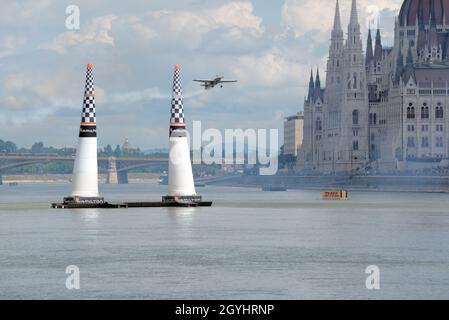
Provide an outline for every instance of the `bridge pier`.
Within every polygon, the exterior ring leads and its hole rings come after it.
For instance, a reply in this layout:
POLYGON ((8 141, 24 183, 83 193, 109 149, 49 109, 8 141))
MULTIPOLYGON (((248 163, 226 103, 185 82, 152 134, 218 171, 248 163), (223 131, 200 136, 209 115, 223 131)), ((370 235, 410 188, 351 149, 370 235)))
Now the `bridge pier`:
POLYGON ((0 185, 3 185, 2 175, 0 172, 0 185))
POLYGON ((118 184, 119 182, 117 172, 116 158, 114 157, 110 157, 108 160, 108 168, 107 179, 106 183, 109 184, 118 184))
POLYGON ((128 172, 126 171, 119 171, 118 174, 118 184, 128 184, 128 172))

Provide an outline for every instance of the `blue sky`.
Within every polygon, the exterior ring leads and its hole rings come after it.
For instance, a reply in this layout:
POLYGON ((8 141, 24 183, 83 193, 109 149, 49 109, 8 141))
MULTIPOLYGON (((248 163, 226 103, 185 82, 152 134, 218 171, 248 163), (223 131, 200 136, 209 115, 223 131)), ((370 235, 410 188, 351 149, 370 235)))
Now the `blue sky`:
MULTIPOLYGON (((96 89, 99 141, 100 146, 119 143, 127 136, 134 145, 145 148, 166 147, 173 64, 181 63, 187 121, 201 120, 204 128, 282 128, 283 118, 301 110, 311 67, 319 66, 324 81, 326 55, 335 6, 335 0, 256 0, 250 1, 188 0, 168 1, 158 0, 108 1, 25 0, 13 1, 0 0, 0 138, 28 146, 39 140, 58 146, 75 146, 80 116, 86 62, 93 62, 96 89), (218 74, 239 80, 238 84, 205 92, 191 81, 195 78, 213 77, 218 74), (66 6, 74 4, 80 8, 81 26, 80 31, 70 31, 65 28, 66 6)), ((394 19, 402 0, 378 0, 374 9, 369 0, 358 0, 362 30, 375 10, 379 11, 382 31, 387 42, 391 43, 394 19)), ((350 0, 340 0, 344 29, 349 17, 350 0)))

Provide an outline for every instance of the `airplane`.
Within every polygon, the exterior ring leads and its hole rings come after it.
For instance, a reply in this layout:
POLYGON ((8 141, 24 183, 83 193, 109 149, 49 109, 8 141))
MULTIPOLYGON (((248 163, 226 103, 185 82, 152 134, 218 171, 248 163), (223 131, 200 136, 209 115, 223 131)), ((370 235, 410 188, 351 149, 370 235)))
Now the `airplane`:
POLYGON ((211 89, 218 85, 220 85, 220 88, 223 88, 223 84, 226 83, 235 83, 238 81, 236 80, 228 80, 226 81, 222 79, 225 77, 221 77, 217 76, 215 79, 209 80, 201 80, 197 79, 192 81, 197 82, 203 83, 200 85, 202 86, 206 89, 205 90, 211 89))

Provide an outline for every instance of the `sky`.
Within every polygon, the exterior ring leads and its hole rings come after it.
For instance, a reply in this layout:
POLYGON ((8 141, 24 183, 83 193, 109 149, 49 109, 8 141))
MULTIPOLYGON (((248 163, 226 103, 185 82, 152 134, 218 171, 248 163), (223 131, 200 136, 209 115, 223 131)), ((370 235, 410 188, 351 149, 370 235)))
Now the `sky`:
MULTIPOLYGON (((174 64, 180 64, 185 101, 184 105, 188 126, 193 121, 202 121, 202 128, 231 129, 279 129, 282 137, 283 118, 302 110, 311 68, 320 68, 323 84, 331 28, 333 24, 335 0, 246 0, 236 1, 214 0, 131 0, 126 2, 113 0, 24 0, 14 1, 0 0, 0 136, 1 140, 11 140, 22 146, 30 146, 36 141, 44 141, 46 145, 74 147, 77 141, 84 86, 86 63, 93 63, 96 98, 99 146, 122 143, 127 136, 132 145, 145 149, 166 147, 170 106, 170 98, 174 64), (238 79, 238 83, 204 92, 192 79, 210 78, 220 74, 229 79, 238 79), (77 5, 80 11, 80 30, 66 29, 66 8, 70 5, 77 5)), ((358 0, 359 17, 365 42, 369 21, 378 21, 385 43, 391 45, 395 17, 403 0, 380 0, 376 1, 358 0)), ((343 27, 346 31, 352 0, 340 0, 343 27)))

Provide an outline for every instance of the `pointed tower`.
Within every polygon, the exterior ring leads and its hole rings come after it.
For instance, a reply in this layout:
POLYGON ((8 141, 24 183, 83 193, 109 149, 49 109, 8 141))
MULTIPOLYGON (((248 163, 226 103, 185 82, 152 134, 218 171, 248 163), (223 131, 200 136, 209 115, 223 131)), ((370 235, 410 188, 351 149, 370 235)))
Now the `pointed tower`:
POLYGON ((375 46, 374 53, 374 58, 375 64, 379 63, 382 59, 382 55, 383 51, 382 42, 381 38, 380 29, 377 29, 376 36, 375 46))
POLYGON ((317 66, 317 70, 315 83, 315 87, 317 90, 321 90, 321 83, 320 78, 319 69, 317 66))
POLYGON ((326 77, 326 83, 325 100, 329 101, 333 101, 333 103, 330 107, 335 109, 340 107, 337 101, 339 101, 338 95, 341 93, 342 77, 342 73, 344 62, 343 51, 344 53, 344 35, 341 23, 339 1, 337 0, 336 3, 333 28, 331 34, 331 39, 327 64, 326 77))
POLYGON ((188 143, 183 105, 181 81, 180 76, 180 65, 175 65, 174 70, 173 91, 171 107, 171 112, 169 136, 169 166, 168 175, 169 179, 168 186, 168 195, 162 198, 162 202, 168 204, 195 203, 201 202, 201 197, 196 194, 190 158, 190 151, 188 143))
POLYGON ((369 108, 368 101, 368 92, 365 63, 366 57, 364 54, 357 8, 357 1, 353 0, 352 4, 350 20, 348 27, 348 36, 346 42, 344 53, 344 59, 345 63, 343 72, 344 82, 342 93, 342 97, 341 134, 338 149, 347 151, 342 152, 340 159, 344 170, 348 172, 360 169, 367 163, 368 157, 368 128, 367 128, 369 108))
MULTIPOLYGON (((345 79, 343 75, 343 71, 345 62, 344 49, 344 33, 342 28, 340 12, 339 0, 336 0, 335 11, 328 58, 326 72, 325 90, 324 90, 322 114, 317 114, 313 120, 315 124, 319 117, 321 121, 326 119, 322 124, 325 131, 322 135, 331 136, 336 137, 332 139, 320 139, 314 144, 315 148, 313 155, 316 163, 320 163, 324 151, 328 156, 334 159, 338 159, 338 144, 337 142, 340 136, 340 125, 343 107, 342 100, 342 90, 345 79)), ((331 165, 331 172, 339 171, 337 167, 331 165)), ((313 137, 318 136, 314 133, 313 137)))
POLYGON ((336 39, 340 38, 343 38, 343 32, 341 24, 341 18, 340 14, 339 1, 337 0, 336 3, 336 5, 334 17, 334 23, 332 33, 332 38, 336 39))
POLYGON ((319 97, 322 100, 321 92, 322 94, 321 85, 320 76, 319 72, 319 68, 317 66, 317 70, 315 82, 315 94, 314 98, 315 102, 319 97))
POLYGON ((308 95, 307 101, 310 102, 312 101, 315 87, 314 83, 313 74, 313 70, 311 70, 310 78, 309 82, 309 86, 308 95))
POLYGON ((343 31, 341 24, 339 1, 337 0, 336 3, 333 28, 331 34, 331 41, 329 49, 329 57, 327 63, 326 91, 330 89, 332 91, 331 87, 338 87, 339 82, 343 65, 344 36, 343 31))
POLYGON ((88 63, 87 68, 84 96, 79 134, 79 138, 73 172, 72 185, 72 191, 71 196, 64 199, 65 204, 71 202, 89 204, 99 204, 104 203, 104 199, 99 197, 98 188, 97 146, 96 114, 94 93, 93 72, 93 65, 88 63))
POLYGON ((371 34, 371 30, 369 29, 368 33, 367 46, 366 53, 366 57, 365 62, 366 68, 368 71, 374 59, 373 51, 372 38, 371 34))

